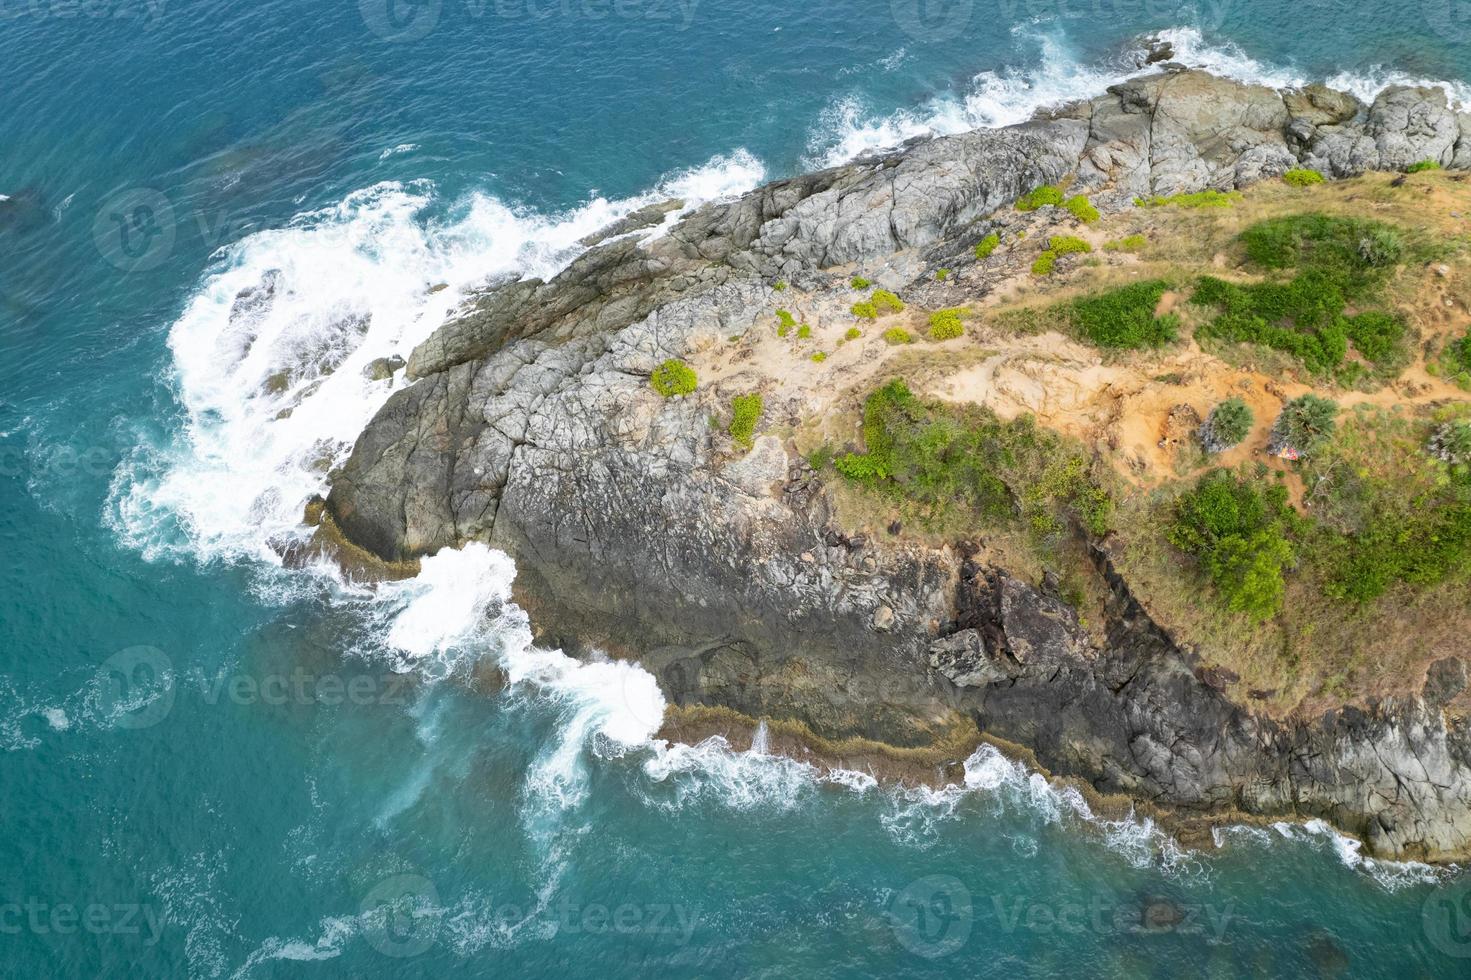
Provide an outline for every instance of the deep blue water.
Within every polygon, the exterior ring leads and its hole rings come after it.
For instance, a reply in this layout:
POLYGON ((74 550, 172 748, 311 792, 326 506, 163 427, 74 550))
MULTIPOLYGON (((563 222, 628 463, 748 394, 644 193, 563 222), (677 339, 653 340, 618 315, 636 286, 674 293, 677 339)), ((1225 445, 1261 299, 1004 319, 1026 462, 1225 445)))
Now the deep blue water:
POLYGON ((264 378, 330 346, 345 315, 374 317, 356 358, 407 350, 445 304, 423 296, 431 281, 461 287, 498 268, 556 269, 577 237, 658 186, 692 197, 730 191, 908 134, 1023 118, 1031 106, 1117 78, 1137 32, 1169 28, 1195 60, 1277 82, 1338 76, 1366 91, 1388 78, 1471 79, 1471 17, 1449 2, 978 3, 515 0, 340 3, 0 0, 0 270, 0 693, 0 972, 7 976, 420 976, 702 975, 1465 976, 1471 964, 1471 883, 1357 861, 1327 834, 1291 829, 1235 833, 1214 853, 1184 853, 1140 823, 1103 824, 1001 760, 976 757, 969 791, 917 797, 836 785, 779 760, 640 745, 659 705, 636 670, 578 667, 523 647, 524 625, 498 601, 510 571, 484 552, 447 557, 441 574, 374 596, 273 564, 267 538, 290 532, 321 455, 339 456, 387 387, 307 378, 282 396, 260 394, 264 378), (248 351, 224 326, 235 292, 280 269, 295 298, 248 351), (467 680, 476 660, 505 662, 519 682, 496 694, 467 680))

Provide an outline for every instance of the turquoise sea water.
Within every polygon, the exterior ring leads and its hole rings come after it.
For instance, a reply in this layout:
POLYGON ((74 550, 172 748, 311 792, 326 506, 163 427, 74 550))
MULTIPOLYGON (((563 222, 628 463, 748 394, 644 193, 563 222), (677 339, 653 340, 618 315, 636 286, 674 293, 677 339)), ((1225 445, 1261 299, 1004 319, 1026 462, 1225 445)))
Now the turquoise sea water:
POLYGON ((973 757, 964 789, 903 795, 761 755, 648 744, 661 704, 646 675, 625 665, 580 666, 526 645, 527 623, 502 600, 513 569, 483 548, 441 556, 414 582, 372 592, 276 564, 270 542, 291 536, 301 504, 391 387, 360 380, 363 361, 411 348, 451 301, 424 288, 517 268, 549 274, 575 254, 575 239, 654 193, 706 199, 912 135, 1022 119, 1038 104, 1094 91, 1130 71, 1134 36, 1168 28, 1186 60, 1281 84, 1326 77, 1368 93, 1392 78, 1471 79, 1471 19, 1449 2, 996 3, 517 0, 336 3, 0 0, 0 460, 0 899, 0 976, 861 976, 1464 976, 1471 971, 1471 886, 1459 875, 1367 862, 1322 828, 1231 831, 1211 853, 1183 852, 1142 822, 1107 823, 998 757, 973 757), (288 297, 245 339, 227 326, 235 294, 272 276, 288 297), (514 682, 498 692, 476 683, 476 664, 500 663, 514 682), (300 365, 343 362, 325 383, 300 365))

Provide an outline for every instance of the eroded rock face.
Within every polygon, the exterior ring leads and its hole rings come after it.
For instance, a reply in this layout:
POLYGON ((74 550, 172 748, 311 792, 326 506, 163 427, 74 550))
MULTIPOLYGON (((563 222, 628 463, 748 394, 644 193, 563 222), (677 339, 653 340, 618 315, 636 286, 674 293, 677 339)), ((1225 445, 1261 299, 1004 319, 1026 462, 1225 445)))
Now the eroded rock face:
POLYGON ((822 737, 862 736, 904 746, 926 745, 957 717, 1032 749, 1048 768, 1180 810, 1324 816, 1389 855, 1446 856, 1466 850, 1471 837, 1471 746, 1464 726, 1433 708, 1465 687, 1464 666, 1436 667, 1421 698, 1287 724, 1260 719, 1228 699, 1148 617, 1114 575, 1106 644, 1094 645, 1062 600, 999 569, 975 566, 966 547, 931 548, 853 538, 834 522, 821 487, 779 440, 767 437, 738 459, 717 443, 707 420, 739 390, 715 384, 684 398, 661 400, 646 384, 653 367, 749 330, 758 314, 780 304, 767 284, 779 277, 815 291, 842 286, 833 268, 856 262, 898 276, 920 250, 970 246, 991 215, 1031 188, 1072 174, 1106 200, 1240 186, 1302 164, 1339 176, 1431 158, 1450 165, 1471 157, 1470 127, 1437 93, 1393 88, 1367 106, 1322 88, 1285 96, 1194 72, 1169 72, 1119 85, 1105 96, 1022 126, 931 140, 899 153, 770 184, 734 201, 703 206, 651 242, 627 236, 592 248, 552 280, 493 281, 411 355, 406 371, 417 382, 392 397, 361 436, 326 503, 337 529, 379 557, 397 562, 476 538, 514 555, 525 593, 556 613, 538 618, 570 633, 635 650, 675 704, 723 705, 750 715, 800 720, 822 737))

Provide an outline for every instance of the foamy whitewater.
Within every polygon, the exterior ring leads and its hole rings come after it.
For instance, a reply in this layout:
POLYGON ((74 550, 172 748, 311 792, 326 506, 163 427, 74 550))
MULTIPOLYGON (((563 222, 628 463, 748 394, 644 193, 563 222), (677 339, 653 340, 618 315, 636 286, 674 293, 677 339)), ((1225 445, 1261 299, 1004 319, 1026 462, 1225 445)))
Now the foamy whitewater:
MULTIPOLYGON (((568 213, 540 216, 485 195, 470 195, 437 221, 423 218, 437 194, 428 181, 381 183, 222 249, 168 334, 175 383, 186 417, 178 440, 140 446, 117 471, 106 516, 121 539, 153 560, 248 563, 279 583, 278 545, 304 536, 303 507, 327 488, 326 473, 345 461, 357 436, 390 395, 406 385, 401 368, 386 380, 370 380, 373 362, 407 355, 489 277, 510 273, 549 278, 584 250, 577 240, 645 204, 680 196, 688 209, 755 188, 767 175, 762 163, 741 149, 626 200, 595 199, 568 213)), ((666 704, 654 678, 635 664, 599 658, 583 661, 534 645, 528 617, 510 601, 515 565, 507 555, 475 543, 427 557, 415 579, 369 587, 347 582, 326 566, 288 574, 329 588, 340 606, 357 610, 372 629, 350 652, 433 681, 464 679, 487 657, 503 670, 510 694, 558 714, 558 729, 525 775, 523 816, 542 853, 545 899, 561 876, 561 815, 585 803, 591 764, 632 755, 640 761, 648 806, 671 808, 702 800, 738 810, 807 806, 829 789, 883 799, 882 823, 894 838, 922 849, 947 822, 976 818, 988 807, 1027 811, 1043 822, 1084 824, 1133 865, 1185 876, 1209 873, 1202 856, 1184 851, 1147 819, 1108 820, 1095 815, 1077 790, 1057 786, 985 745, 965 761, 963 782, 943 788, 882 789, 870 773, 825 769, 769 754, 764 727, 749 752, 740 752, 718 737, 691 747, 657 739, 666 704)), ((1079 64, 1059 38, 1032 24, 1013 32, 1019 45, 1038 49, 1037 68, 983 71, 964 94, 885 116, 869 116, 857 98, 840 100, 817 122, 808 145, 811 164, 831 165, 911 139, 1012 124, 1140 73, 1137 55, 1122 55, 1113 63, 1079 64)), ((1209 47, 1194 29, 1161 32, 1184 64, 1280 88, 1307 81, 1258 63, 1231 45, 1209 47)), ((1438 874, 1425 866, 1371 861, 1359 855, 1357 844, 1318 823, 1277 826, 1276 836, 1306 847, 1327 840, 1341 861, 1394 888, 1438 874)), ((240 970, 245 974, 261 959, 331 958, 363 921, 330 918, 317 938, 270 941, 240 970)), ((43 710, 55 730, 108 722, 87 708, 93 697, 83 690, 66 705, 22 705, 25 712, 43 710)), ((1328 80, 1365 98, 1401 77, 1373 71, 1328 80)), ((380 820, 401 812, 426 790, 428 769, 397 793, 380 820)), ((1243 828, 1217 834, 1221 846, 1264 846, 1259 831, 1243 828)), ((419 145, 405 142, 384 150, 380 159, 414 155, 419 145)), ((1437 82, 1457 100, 1471 101, 1471 89, 1437 82)), ((435 905, 429 913, 449 924, 462 918, 435 905)), ((495 936, 464 937, 471 949, 495 936)), ((13 717, 0 728, 19 740, 13 717)), ((436 720, 422 719, 428 741, 436 720)))

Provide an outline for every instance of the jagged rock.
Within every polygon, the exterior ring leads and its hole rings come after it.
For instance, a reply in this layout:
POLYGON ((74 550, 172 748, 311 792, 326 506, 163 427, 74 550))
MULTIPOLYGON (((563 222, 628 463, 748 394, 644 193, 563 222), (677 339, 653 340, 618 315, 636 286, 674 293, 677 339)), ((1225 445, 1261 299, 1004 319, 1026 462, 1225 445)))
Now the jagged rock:
POLYGON ((707 420, 728 406, 711 387, 667 401, 650 389, 648 375, 665 358, 687 356, 749 329, 776 301, 768 283, 779 277, 818 294, 855 265, 900 282, 925 270, 925 253, 969 243, 1023 192, 1072 174, 1104 202, 1141 194, 1236 188, 1302 164, 1338 176, 1430 158, 1454 165, 1471 157, 1466 125, 1433 90, 1389 89, 1368 108, 1320 87, 1286 95, 1173 68, 1117 86, 1104 96, 1019 126, 923 141, 902 151, 774 183, 683 216, 668 233, 641 243, 631 236, 595 245, 551 280, 505 278, 488 283, 411 355, 405 373, 416 382, 389 398, 332 481, 325 523, 380 558, 395 563, 476 538, 516 557, 519 589, 566 632, 635 651, 674 704, 722 705, 755 717, 794 719, 824 738, 859 736, 902 746, 929 746, 959 720, 1028 747, 1052 771, 1182 811, 1323 817, 1367 840, 1374 854, 1441 857, 1471 850, 1471 735, 1438 707, 1465 689, 1464 663, 1434 666, 1422 697, 1286 720, 1255 714, 1154 624, 1100 549, 1095 558, 1112 591, 1098 643, 1051 587, 1037 589, 1001 568, 972 567, 969 548, 906 545, 895 520, 884 537, 859 543, 835 521, 819 479, 771 435, 736 460, 707 420))
POLYGON ((652 227, 662 222, 668 214, 684 207, 686 203, 678 198, 643 206, 642 207, 594 233, 579 240, 579 244, 589 247, 615 237, 652 227))

